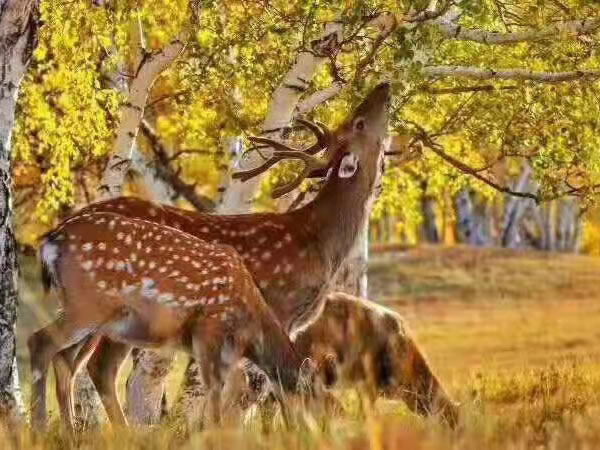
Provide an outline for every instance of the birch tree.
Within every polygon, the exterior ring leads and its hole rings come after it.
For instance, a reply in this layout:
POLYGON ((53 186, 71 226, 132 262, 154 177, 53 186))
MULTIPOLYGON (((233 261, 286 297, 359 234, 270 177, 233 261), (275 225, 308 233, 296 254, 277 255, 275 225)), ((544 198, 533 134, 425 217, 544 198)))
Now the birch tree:
POLYGON ((17 419, 23 412, 16 360, 16 342, 15 335, 18 295, 18 270, 16 242, 12 223, 13 219, 11 183, 11 140, 15 119, 15 113, 17 97, 21 83, 37 41, 38 25, 38 1, 3 0, 0 4, 0 184, 0 363, 0 416, 11 419, 17 419))

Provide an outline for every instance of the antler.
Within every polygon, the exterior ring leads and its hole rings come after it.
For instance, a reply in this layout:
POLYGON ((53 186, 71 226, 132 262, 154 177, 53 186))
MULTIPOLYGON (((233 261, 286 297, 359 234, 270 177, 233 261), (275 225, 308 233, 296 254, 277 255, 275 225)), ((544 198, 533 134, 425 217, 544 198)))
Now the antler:
POLYGON ((233 174, 233 178, 246 181, 261 174, 280 161, 287 159, 298 159, 304 161, 304 167, 302 171, 292 182, 274 189, 272 193, 272 198, 278 198, 285 194, 290 192, 298 187, 304 179, 310 176, 311 172, 316 171, 322 172, 331 166, 332 156, 328 153, 324 159, 317 158, 313 155, 328 147, 332 141, 332 137, 330 132, 325 125, 319 122, 311 122, 305 119, 297 119, 297 122, 309 129, 317 137, 317 142, 305 149, 296 149, 274 140, 262 137, 249 137, 249 140, 254 143, 266 145, 275 149, 271 157, 261 165, 253 169, 237 172, 233 174))

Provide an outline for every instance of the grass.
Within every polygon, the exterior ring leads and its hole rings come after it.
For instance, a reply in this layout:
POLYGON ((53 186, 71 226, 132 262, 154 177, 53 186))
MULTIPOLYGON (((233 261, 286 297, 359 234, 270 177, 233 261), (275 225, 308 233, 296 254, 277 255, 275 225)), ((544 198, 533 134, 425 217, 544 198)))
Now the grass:
MULTIPOLYGON (((61 434, 55 422, 48 433, 34 436, 25 428, 0 431, 3 449, 62 449, 75 448, 116 450, 177 448, 254 449, 406 449, 595 448, 600 440, 600 305, 596 298, 597 275, 600 271, 600 259, 582 256, 515 252, 507 250, 477 250, 456 248, 422 248, 404 253, 375 253, 370 272, 371 297, 403 313, 448 391, 462 404, 463 423, 458 430, 451 431, 434 419, 422 419, 411 415, 401 403, 386 399, 379 400, 373 409, 366 407, 356 392, 337 392, 344 406, 344 412, 331 416, 295 408, 294 425, 290 431, 276 426, 266 433, 255 420, 246 426, 233 424, 183 437, 172 424, 150 428, 112 429, 106 426, 70 439, 61 434)), ((40 292, 33 282, 36 276, 33 268, 26 266, 22 308, 19 327, 19 357, 22 381, 26 384, 29 376, 23 347, 24 337, 53 306, 40 307, 40 292)), ((176 391, 179 380, 173 375, 170 385, 170 392, 176 391)))

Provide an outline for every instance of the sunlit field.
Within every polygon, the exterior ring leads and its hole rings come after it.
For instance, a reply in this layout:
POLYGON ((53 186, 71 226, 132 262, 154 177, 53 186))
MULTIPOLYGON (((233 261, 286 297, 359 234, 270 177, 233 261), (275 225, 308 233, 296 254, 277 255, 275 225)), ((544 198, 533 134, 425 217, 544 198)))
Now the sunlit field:
MULTIPOLYGON (((435 370, 448 390, 461 404, 462 421, 457 430, 450 430, 435 418, 425 419, 414 416, 398 401, 380 399, 373 409, 361 400, 359 393, 347 390, 335 392, 345 409, 333 416, 296 407, 291 430, 278 425, 266 426, 256 419, 245 424, 227 423, 222 428, 183 434, 175 422, 149 428, 113 429, 107 426, 69 438, 59 432, 54 397, 51 401, 52 423, 48 434, 33 437, 26 428, 21 433, 4 432, 1 448, 70 448, 107 449, 218 448, 321 449, 504 448, 597 448, 600 438, 600 305, 596 297, 596 274, 600 272, 600 260, 592 257, 534 253, 518 253, 507 250, 473 250, 459 247, 442 249, 432 247, 402 252, 382 252, 373 255, 370 273, 371 298, 397 310, 404 315, 435 370)), ((45 320, 47 310, 52 310, 51 299, 43 300, 34 282, 37 276, 34 266, 26 265, 23 277, 25 282, 19 328, 19 352, 22 382, 27 396, 28 366, 24 340, 38 319, 45 320)), ((170 379, 169 398, 175 398, 185 360, 183 355, 170 379)))

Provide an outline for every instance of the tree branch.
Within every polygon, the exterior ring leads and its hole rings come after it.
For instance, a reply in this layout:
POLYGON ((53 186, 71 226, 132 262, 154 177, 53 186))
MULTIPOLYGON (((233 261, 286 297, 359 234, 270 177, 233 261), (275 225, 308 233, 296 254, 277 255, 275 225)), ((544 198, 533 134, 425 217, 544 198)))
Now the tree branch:
POLYGON ((296 115, 301 115, 306 113, 312 110, 317 106, 325 102, 334 97, 342 90, 346 83, 339 81, 334 81, 331 86, 328 87, 314 93, 304 100, 297 105, 296 111, 296 115))
POLYGON ((437 66, 427 66, 423 68, 422 74, 427 77, 437 78, 450 77, 464 78, 482 80, 498 79, 499 80, 509 80, 532 81, 543 83, 555 83, 579 80, 583 81, 600 79, 600 70, 581 70, 561 72, 540 72, 524 69, 489 69, 466 66, 460 66, 441 65, 437 66))
POLYGON ((421 90, 424 92, 434 95, 439 95, 454 94, 476 92, 487 92, 509 90, 515 90, 519 89, 519 86, 505 86, 483 85, 477 85, 475 86, 460 86, 445 88, 433 88, 428 86, 424 86, 421 90))
POLYGON ((186 184, 169 165, 169 156, 166 149, 159 139, 155 132, 147 121, 141 120, 141 129, 145 137, 149 140, 153 152, 156 158, 155 166, 156 170, 156 175, 170 185, 178 194, 182 196, 199 211, 209 211, 214 209, 215 205, 210 199, 195 192, 194 185, 186 184))
POLYGON ((533 199, 537 203, 539 203, 540 199, 538 195, 527 192, 515 191, 506 186, 503 186, 492 180, 484 176, 477 170, 448 154, 444 151, 442 146, 434 141, 427 132, 419 125, 413 122, 409 122, 418 130, 418 135, 424 146, 430 150, 446 162, 463 173, 469 175, 493 188, 497 191, 517 197, 533 199))
POLYGON ((600 28, 600 18, 591 18, 559 22, 544 27, 538 30, 505 33, 476 29, 464 28, 459 24, 446 20, 443 17, 431 23, 438 25, 440 30, 445 37, 451 39, 469 41, 491 45, 503 45, 529 41, 537 41, 549 38, 557 38, 566 35, 576 35, 592 33, 600 28))
POLYGON ((110 158, 102 178, 100 187, 104 190, 102 197, 109 198, 120 195, 125 175, 130 167, 130 162, 135 141, 144 112, 148 95, 153 84, 159 74, 164 70, 183 52, 185 45, 179 36, 161 51, 154 53, 144 53, 130 86, 127 102, 121 108, 121 118, 114 142, 110 158))

